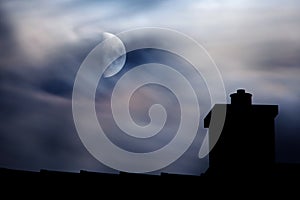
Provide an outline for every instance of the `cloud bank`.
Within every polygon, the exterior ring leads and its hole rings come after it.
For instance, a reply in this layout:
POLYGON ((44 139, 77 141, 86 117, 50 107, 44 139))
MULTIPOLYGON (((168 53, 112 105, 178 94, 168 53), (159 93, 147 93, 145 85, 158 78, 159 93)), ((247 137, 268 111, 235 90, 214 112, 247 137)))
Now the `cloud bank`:
MULTIPOLYGON (((102 31, 116 33, 132 28, 152 26, 170 28, 180 31, 192 37, 206 48, 218 66, 223 77, 227 92, 230 93, 241 87, 253 93, 254 103, 280 104, 280 111, 277 121, 277 159, 281 161, 300 162, 299 135, 299 107, 300 97, 299 82, 300 62, 299 58, 300 46, 300 2, 291 0, 259 1, 234 0, 216 1, 203 0, 199 1, 96 1, 88 0, 38 1, 34 0, 26 1, 11 0, 0 2, 0 45, 1 49, 0 60, 0 117, 1 121, 0 132, 0 165, 6 167, 37 170, 44 168, 62 170, 75 170, 84 169, 96 171, 115 172, 97 161, 83 147, 76 133, 72 119, 71 104, 71 96, 74 79, 79 66, 90 50, 102 40, 102 31)), ((162 170, 170 172, 200 174, 207 166, 207 160, 199 161, 196 156, 205 130, 200 126, 199 135, 187 153, 173 165, 162 170)), ((151 103, 159 100, 158 96, 167 93, 161 89, 143 88, 132 101, 141 106, 133 112, 133 118, 142 119, 140 123, 148 122, 145 116, 147 108, 151 103)), ((111 120, 106 97, 113 82, 107 83, 99 95, 97 106, 109 129, 117 133, 110 138, 121 144, 117 129, 111 120)), ((154 53, 143 52, 133 64, 153 59, 154 53)), ((165 142, 162 137, 159 143, 150 143, 143 149, 136 144, 140 151, 147 149, 156 148, 165 142)), ((176 105, 176 100, 167 94, 166 107, 176 105)), ((166 134, 177 127, 171 123, 166 129, 166 134)), ((207 95, 204 86, 198 89, 203 92, 203 96, 207 95)), ((188 52, 189 47, 182 47, 188 52)), ((174 116, 174 123, 178 121, 174 116)))

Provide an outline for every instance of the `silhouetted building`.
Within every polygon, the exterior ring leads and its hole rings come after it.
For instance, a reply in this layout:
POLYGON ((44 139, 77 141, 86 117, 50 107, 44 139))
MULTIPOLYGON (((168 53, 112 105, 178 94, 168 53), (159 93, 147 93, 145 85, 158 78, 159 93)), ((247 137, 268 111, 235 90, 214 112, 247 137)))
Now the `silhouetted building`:
MULTIPOLYGON (((252 94, 246 93, 244 89, 240 89, 235 93, 230 95, 231 99, 231 104, 216 104, 204 120, 204 127, 209 129, 211 120, 211 112, 218 111, 222 107, 226 106, 226 117, 223 130, 217 142, 209 154, 209 168, 207 172, 208 175, 242 175, 265 174, 272 173, 275 162, 275 125, 274 120, 278 113, 278 105, 253 105, 251 100, 252 94)), ((209 135, 216 134, 210 128, 209 135)), ((212 146, 211 140, 208 145, 212 146)))
MULTIPOLYGON (((54 171, 41 169, 39 172, 35 171, 27 171, 3 168, 0 167, 0 178, 16 176, 28 178, 35 177, 55 177, 70 178, 74 177, 79 178, 94 178, 102 181, 106 178, 112 179, 133 178, 142 178, 148 181, 152 178, 156 179, 158 178, 172 181, 175 180, 184 181, 199 177, 200 180, 209 181, 204 176, 220 176, 224 175, 230 177, 243 176, 252 176, 271 175, 275 177, 300 177, 300 163, 275 163, 275 118, 278 113, 278 105, 252 105, 252 95, 239 88, 236 93, 230 95, 231 99, 231 104, 216 104, 204 120, 204 127, 209 128, 209 135, 217 134, 212 127, 214 122, 211 119, 211 112, 217 113, 226 107, 226 114, 224 126, 217 142, 209 154, 209 168, 206 173, 201 176, 181 175, 177 174, 161 173, 160 176, 155 175, 121 172, 117 174, 110 174, 80 170, 80 172, 72 172, 54 171)), ((213 146, 210 140, 208 145, 213 146)))

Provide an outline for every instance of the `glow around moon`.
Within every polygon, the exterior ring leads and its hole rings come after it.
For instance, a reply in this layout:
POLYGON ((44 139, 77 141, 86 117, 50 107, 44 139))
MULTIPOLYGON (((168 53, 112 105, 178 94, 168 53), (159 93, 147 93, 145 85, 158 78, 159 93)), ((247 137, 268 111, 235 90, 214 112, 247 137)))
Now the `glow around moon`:
POLYGON ((123 43, 117 36, 110 33, 104 32, 103 35, 103 41, 107 39, 114 38, 110 40, 109 39, 109 43, 110 49, 113 49, 113 54, 115 55, 109 55, 103 58, 103 59, 110 60, 112 56, 119 56, 117 59, 112 62, 104 72, 103 75, 106 78, 111 77, 118 73, 123 67, 125 63, 126 59, 126 51, 125 47, 123 43))

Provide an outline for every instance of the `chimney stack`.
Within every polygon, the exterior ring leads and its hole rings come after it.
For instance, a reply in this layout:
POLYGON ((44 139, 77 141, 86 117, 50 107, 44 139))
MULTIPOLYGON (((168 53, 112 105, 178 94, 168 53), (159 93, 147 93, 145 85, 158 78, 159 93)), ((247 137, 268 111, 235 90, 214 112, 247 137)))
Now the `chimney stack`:
POLYGON ((252 105, 252 94, 248 93, 246 93, 244 89, 238 89, 237 92, 230 95, 231 99, 231 104, 234 106, 248 106, 252 105))

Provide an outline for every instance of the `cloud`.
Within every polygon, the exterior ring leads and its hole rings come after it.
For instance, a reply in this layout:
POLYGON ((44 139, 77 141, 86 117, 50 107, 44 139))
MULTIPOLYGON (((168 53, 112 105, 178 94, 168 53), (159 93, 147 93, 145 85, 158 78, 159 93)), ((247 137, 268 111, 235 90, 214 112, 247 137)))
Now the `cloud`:
MULTIPOLYGON (((99 1, 87 0, 39 1, 31 0, 27 2, 12 0, 0 2, 0 92, 1 96, 0 105, 1 111, 0 146, 1 150, 0 165, 28 169, 50 168, 62 170, 70 170, 87 169, 105 171, 112 171, 97 161, 85 150, 75 132, 71 110, 71 92, 76 73, 82 61, 88 53, 101 39, 101 33, 105 31, 114 33, 133 28, 145 26, 155 26, 172 28, 192 36, 207 49, 219 68, 225 83, 227 94, 241 87, 253 93, 254 103, 280 104, 280 110, 277 129, 280 140, 280 151, 279 156, 282 160, 287 153, 290 161, 299 161, 300 150, 293 152, 286 150, 288 145, 295 146, 300 137, 296 134, 300 128, 297 108, 300 100, 299 83, 300 20, 299 1, 245 1, 241 0, 211 1, 206 0, 198 1, 99 1)), ((196 156, 205 130, 201 127, 195 142, 184 157, 177 162, 179 166, 173 165, 163 169, 168 171, 198 174, 198 169, 207 167, 207 159, 198 163, 196 156)), ((133 108, 133 117, 141 123, 147 123, 147 110, 150 104, 158 101, 164 92, 144 88, 133 100, 137 107, 133 108)), ((111 119, 107 96, 116 77, 107 82, 99 94, 98 108, 104 118, 103 123, 114 132, 119 130, 111 119)), ((159 143, 137 144, 129 147, 122 143, 123 138, 116 133, 110 137, 127 148, 143 151, 163 145, 171 136, 161 137, 159 143)), ((130 64, 134 65, 151 60, 157 55, 153 52, 144 52, 130 64)), ((200 84, 192 85, 199 91, 198 96, 200 98, 208 96, 202 79, 200 84)), ((172 96, 168 95, 163 102, 170 111, 176 102, 167 98, 172 96)), ((180 61, 162 58, 163 62, 176 66, 180 61)), ((207 111, 211 107, 206 98, 201 104, 207 111)), ((189 71, 185 75, 191 80, 200 80, 189 71)), ((175 127, 170 121, 167 132, 175 127)), ((189 47, 182 47, 189 53, 189 47)))
POLYGON ((70 100, 39 91, 30 89, 24 90, 21 88, 9 86, 1 84, 1 90, 2 96, 0 104, 2 111, 0 117, 2 122, 1 131, 1 157, 0 162, 2 167, 7 167, 31 170, 49 169, 77 171, 80 169, 88 169, 93 170, 98 169, 112 171, 102 165, 97 161, 91 157, 83 147, 79 139, 76 134, 71 116, 71 102, 70 100))
POLYGON ((119 24, 127 24, 134 19, 136 15, 141 12, 147 12, 148 9, 153 9, 161 3, 157 1, 152 2, 144 1, 126 3, 123 1, 73 1, 68 0, 58 1, 32 1, 24 2, 16 0, 3 2, 1 5, 6 15, 5 19, 9 20, 14 31, 14 36, 16 41, 17 49, 21 51, 22 61, 28 62, 32 65, 40 65, 44 62, 55 57, 56 51, 64 46, 80 42, 83 40, 97 40, 103 31, 119 31, 125 28, 119 24), (128 17, 125 20, 124 16, 128 17))

